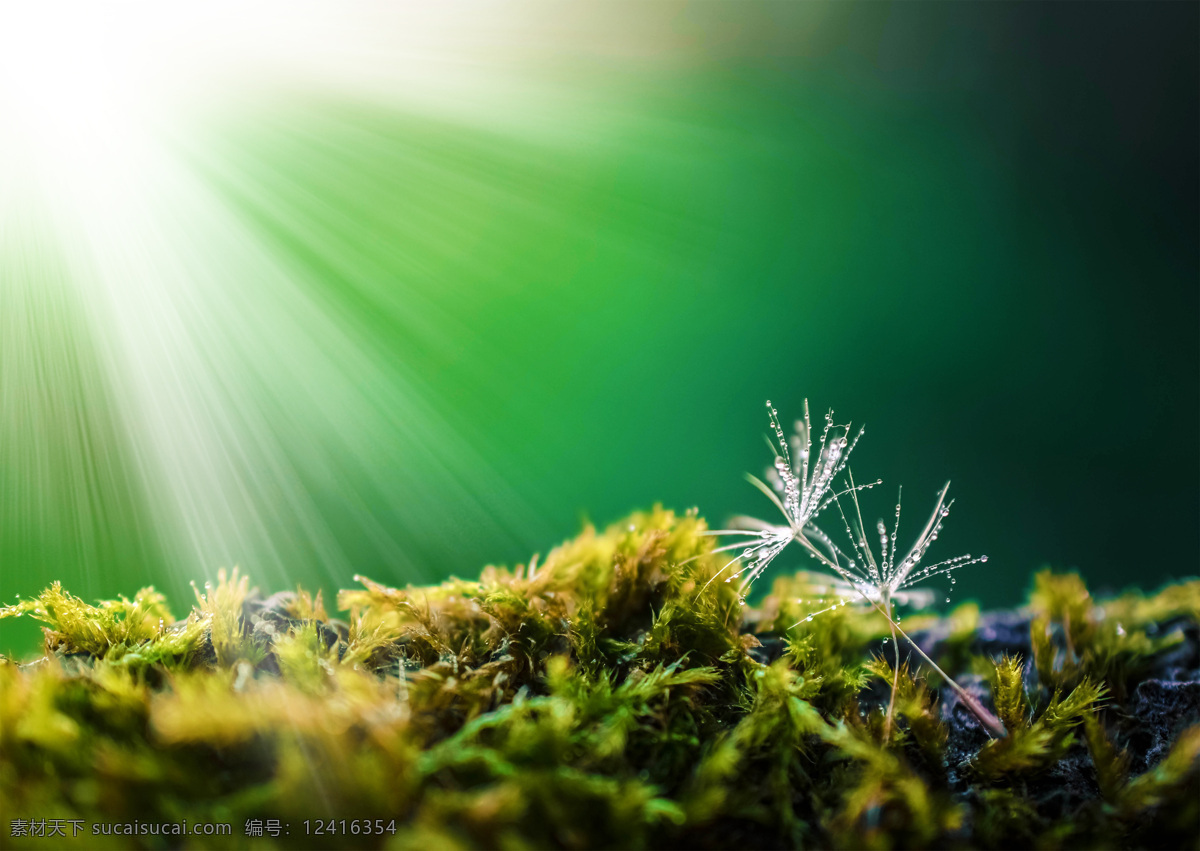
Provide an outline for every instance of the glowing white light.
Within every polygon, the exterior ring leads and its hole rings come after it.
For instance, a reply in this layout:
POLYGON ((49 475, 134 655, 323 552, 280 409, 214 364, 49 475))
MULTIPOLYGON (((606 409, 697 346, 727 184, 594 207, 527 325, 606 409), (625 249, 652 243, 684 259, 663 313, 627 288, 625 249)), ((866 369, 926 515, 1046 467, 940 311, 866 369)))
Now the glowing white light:
MULTIPOLYGON (((484 92, 500 79, 433 50, 445 13, 326 3, 99 3, 50 1, 0 5, 0 273, 9 303, 45 315, 67 303, 85 319, 96 342, 94 369, 103 375, 166 544, 186 573, 242 562, 270 585, 283 583, 300 550, 316 554, 332 571, 350 572, 331 532, 312 502, 310 488, 335 490, 345 457, 366 469, 406 469, 406 458, 440 457, 448 480, 465 479, 511 506, 520 505, 436 411, 436 406, 401 365, 377 362, 346 325, 313 300, 312 286, 254 238, 179 152, 206 108, 252 101, 253 88, 330 86, 400 103, 475 103, 478 98, 443 98, 448 88, 484 92), (34 241, 52 238, 65 273, 52 291, 43 271, 23 261, 34 241), (46 226, 41 231, 26 225, 33 210, 46 226)), ((21 411, 42 410, 39 423, 71 434, 90 413, 59 379, 78 354, 57 354, 49 383, 28 369, 41 342, 10 312, 14 335, 5 341, 3 426, 8 437, 21 411)), ((112 463, 84 441, 63 438, 70 447, 76 524, 103 524, 102 507, 89 506, 88 468, 112 463)), ((415 525, 440 521, 413 494, 417 481, 373 476, 371 498, 400 507, 415 525)), ((372 529, 381 555, 398 566, 407 559, 390 530, 372 529)), ((53 511, 34 483, 23 512, 53 511)), ((462 511, 484 525, 488 516, 465 490, 462 511)), ((39 444, 5 449, 13 458, 42 451, 39 444)))

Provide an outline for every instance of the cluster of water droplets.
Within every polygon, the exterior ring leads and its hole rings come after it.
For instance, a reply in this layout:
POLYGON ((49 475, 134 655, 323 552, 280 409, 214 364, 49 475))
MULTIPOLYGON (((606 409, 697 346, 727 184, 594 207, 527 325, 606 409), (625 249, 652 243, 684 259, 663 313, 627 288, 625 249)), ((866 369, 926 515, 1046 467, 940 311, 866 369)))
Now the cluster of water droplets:
MULTIPOLYGON (((827 411, 815 462, 812 461, 811 419, 807 399, 804 404, 804 418, 796 421, 794 434, 790 440, 786 438, 777 410, 768 399, 766 405, 777 448, 774 464, 767 472, 767 479, 781 497, 785 515, 795 531, 800 531, 838 497, 848 491, 832 492, 836 477, 844 470, 853 450, 865 430, 861 427, 852 440, 848 436, 851 424, 835 425, 833 410, 827 411)), ((861 490, 872 487, 876 482, 857 487, 861 490)))
POLYGON ((769 413, 770 423, 774 432, 779 451, 774 462, 774 476, 770 476, 772 483, 781 494, 785 513, 793 525, 801 513, 801 484, 806 475, 809 448, 807 444, 801 456, 802 468, 799 472, 794 468, 788 448, 788 443, 778 418, 778 412, 767 399, 766 405, 769 413))
MULTIPOLYGON (((838 598, 835 602, 823 609, 811 612, 803 619, 803 622, 812 622, 815 618, 819 616, 843 607, 851 603, 851 599, 847 598, 838 598)), ((804 599, 798 599, 797 602, 803 605, 804 599)))
POLYGON ((753 583, 792 539, 792 531, 786 527, 770 527, 756 532, 746 532, 756 539, 749 543, 744 541, 718 550, 722 550, 742 548, 740 553, 716 575, 719 576, 740 561, 744 562, 740 568, 725 578, 724 582, 728 584, 741 579, 740 602, 745 603, 745 593, 753 583))
POLYGON ((927 535, 920 541, 914 551, 914 556, 911 564, 906 564, 904 570, 898 577, 897 588, 906 588, 928 579, 943 575, 949 575, 950 589, 944 601, 950 603, 950 596, 957 581, 955 571, 969 565, 987 562, 987 555, 973 557, 970 553, 918 568, 928 548, 938 537, 941 531, 944 519, 949 515, 953 500, 943 505, 941 501, 945 493, 944 488, 935 515, 936 519, 927 535))

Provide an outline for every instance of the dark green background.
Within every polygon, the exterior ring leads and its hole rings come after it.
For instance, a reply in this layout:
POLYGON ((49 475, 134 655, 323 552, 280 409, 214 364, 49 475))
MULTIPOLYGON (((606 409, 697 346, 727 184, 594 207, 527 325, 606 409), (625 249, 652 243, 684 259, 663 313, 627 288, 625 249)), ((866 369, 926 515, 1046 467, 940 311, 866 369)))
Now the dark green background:
MULTIPOLYGON (((375 500, 349 458, 340 490, 314 486, 311 495, 360 572, 395 583, 474 574, 484 562, 513 563, 578 531, 582 517, 605 523, 652 503, 698 508, 715 523, 738 511, 770 516, 768 503, 740 478, 767 463, 763 399, 795 417, 805 399, 869 426, 855 457, 857 476, 884 478, 868 509, 886 515, 902 482, 911 533, 948 477, 958 501, 934 553, 987 552, 990 560, 961 574, 956 595, 1006 605, 1022 597, 1031 572, 1044 564, 1079 568, 1094 587, 1149 586, 1197 572, 1200 353, 1197 4, 680 4, 656 20, 687 46, 651 58, 577 55, 543 46, 546 73, 572 100, 526 133, 497 131, 305 91, 276 96, 252 113, 225 113, 188 152, 252 233, 308 274, 309 287, 351 322, 373 355, 419 380, 429 399, 512 489, 472 494, 496 522, 482 523, 459 502, 467 481, 443 482, 425 459, 413 458, 412 502, 444 513, 445 523, 404 524, 404 504, 375 500), (370 523, 393 531, 407 567, 362 532, 370 523)), ((7 535, 1 543, 11 594, 59 577, 85 596, 112 595, 152 581, 181 596, 187 576, 162 569, 144 515, 123 506, 103 570, 80 571, 34 536, 7 535)), ((293 579, 332 588, 351 583, 312 554, 291 564, 293 579)), ((636 41, 641 18, 628 6, 628 37, 636 41)), ((781 570, 800 565, 798 549, 779 559, 781 570)))

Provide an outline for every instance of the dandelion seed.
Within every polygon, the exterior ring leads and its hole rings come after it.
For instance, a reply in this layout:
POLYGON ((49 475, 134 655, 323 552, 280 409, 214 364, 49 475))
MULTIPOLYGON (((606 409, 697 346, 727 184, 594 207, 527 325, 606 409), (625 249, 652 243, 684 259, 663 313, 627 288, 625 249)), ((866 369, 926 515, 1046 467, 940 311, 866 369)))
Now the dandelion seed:
POLYGON ((889 535, 882 520, 877 521, 876 528, 881 544, 878 557, 868 542, 858 497, 859 487, 855 487, 852 473, 847 473, 851 487, 844 491, 851 496, 851 511, 846 511, 839 498, 843 493, 835 494, 833 498, 843 521, 851 553, 846 553, 826 534, 814 526, 809 526, 799 540, 811 555, 832 571, 831 584, 856 591, 861 603, 868 605, 887 602, 921 608, 933 602, 934 592, 912 587, 934 577, 948 576, 951 587, 956 583, 955 571, 973 564, 986 562, 987 556, 972 557, 969 553, 924 566, 923 560, 931 544, 936 540, 954 502, 946 500, 950 481, 939 491, 931 517, 906 555, 898 559, 895 544, 898 537, 902 491, 898 497, 892 530, 889 535))
POLYGON ((804 418, 795 422, 795 430, 790 440, 785 435, 776 409, 768 399, 766 406, 775 442, 768 441, 776 458, 765 476, 769 484, 749 474, 746 478, 770 499, 784 516, 786 524, 774 524, 749 517, 735 518, 735 524, 747 527, 711 531, 706 534, 739 537, 743 540, 716 548, 716 552, 742 551, 713 576, 714 580, 744 560, 747 564, 727 579, 742 578, 742 595, 794 538, 800 538, 824 509, 853 490, 862 490, 875 486, 876 482, 840 490, 834 486, 864 430, 860 428, 851 439, 851 424, 835 424, 833 410, 828 410, 815 457, 813 453, 811 419, 807 399, 804 404, 804 418))

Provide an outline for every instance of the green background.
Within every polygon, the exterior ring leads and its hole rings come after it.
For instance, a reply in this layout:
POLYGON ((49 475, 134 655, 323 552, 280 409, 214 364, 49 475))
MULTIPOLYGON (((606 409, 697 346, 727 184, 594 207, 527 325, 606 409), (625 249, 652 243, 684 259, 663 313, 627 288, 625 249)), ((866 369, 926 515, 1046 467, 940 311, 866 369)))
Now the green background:
MULTIPOLYGON (((709 4, 622 6, 607 43, 665 47, 587 52, 548 40, 532 45, 525 73, 552 83, 559 98, 496 123, 391 107, 305 86, 271 87, 230 107, 214 108, 177 149, 248 236, 295 274, 298 290, 352 332, 381 387, 356 372, 292 375, 296 389, 317 398, 351 392, 376 401, 379 429, 349 440, 345 424, 270 408, 259 411, 297 472, 284 487, 300 490, 341 554, 308 545, 302 516, 277 509, 288 495, 264 486, 246 499, 264 507, 265 531, 252 547, 222 546, 219 561, 239 565, 262 585, 349 586, 354 570, 393 584, 475 574, 484 563, 515 563, 577 532, 585 519, 604 524, 654 503, 698 509, 715 523, 742 511, 770 518, 769 505, 740 476, 766 466, 764 398, 791 419, 810 403, 869 426, 853 465, 859 478, 883 477, 866 510, 889 514, 896 484, 903 483, 911 533, 947 478, 958 501, 934 553, 987 552, 989 561, 961 573, 955 595, 997 605, 1017 602, 1038 566, 1078 567, 1094 587, 1151 586, 1196 572, 1200 456, 1197 157, 1199 151, 1196 4, 709 4), (420 405, 393 407, 398 386, 420 405), (272 540, 285 552, 274 561, 262 556, 272 540)), ((11 415, 7 420, 0 554, 4 596, 32 593, 54 578, 85 597, 128 593, 153 582, 181 601, 221 564, 180 559, 156 526, 114 398, 95 364, 103 329, 88 329, 67 301, 51 320, 22 311, 10 286, 4 321, 26 324, 35 351, 68 350, 75 407, 57 430, 11 415), (112 469, 84 488, 73 472, 100 457, 112 469)), ((255 350, 245 369, 267 382, 263 359, 289 364, 288 347, 255 350)), ((28 649, 32 632, 4 624, 0 645, 28 649)), ((550 23, 565 7, 533 6, 526 14, 550 23)), ((796 549, 776 562, 781 570, 802 564, 796 549)), ((50 247, 36 275, 56 275, 50 247)), ((267 297, 247 308, 271 315, 267 297)))

